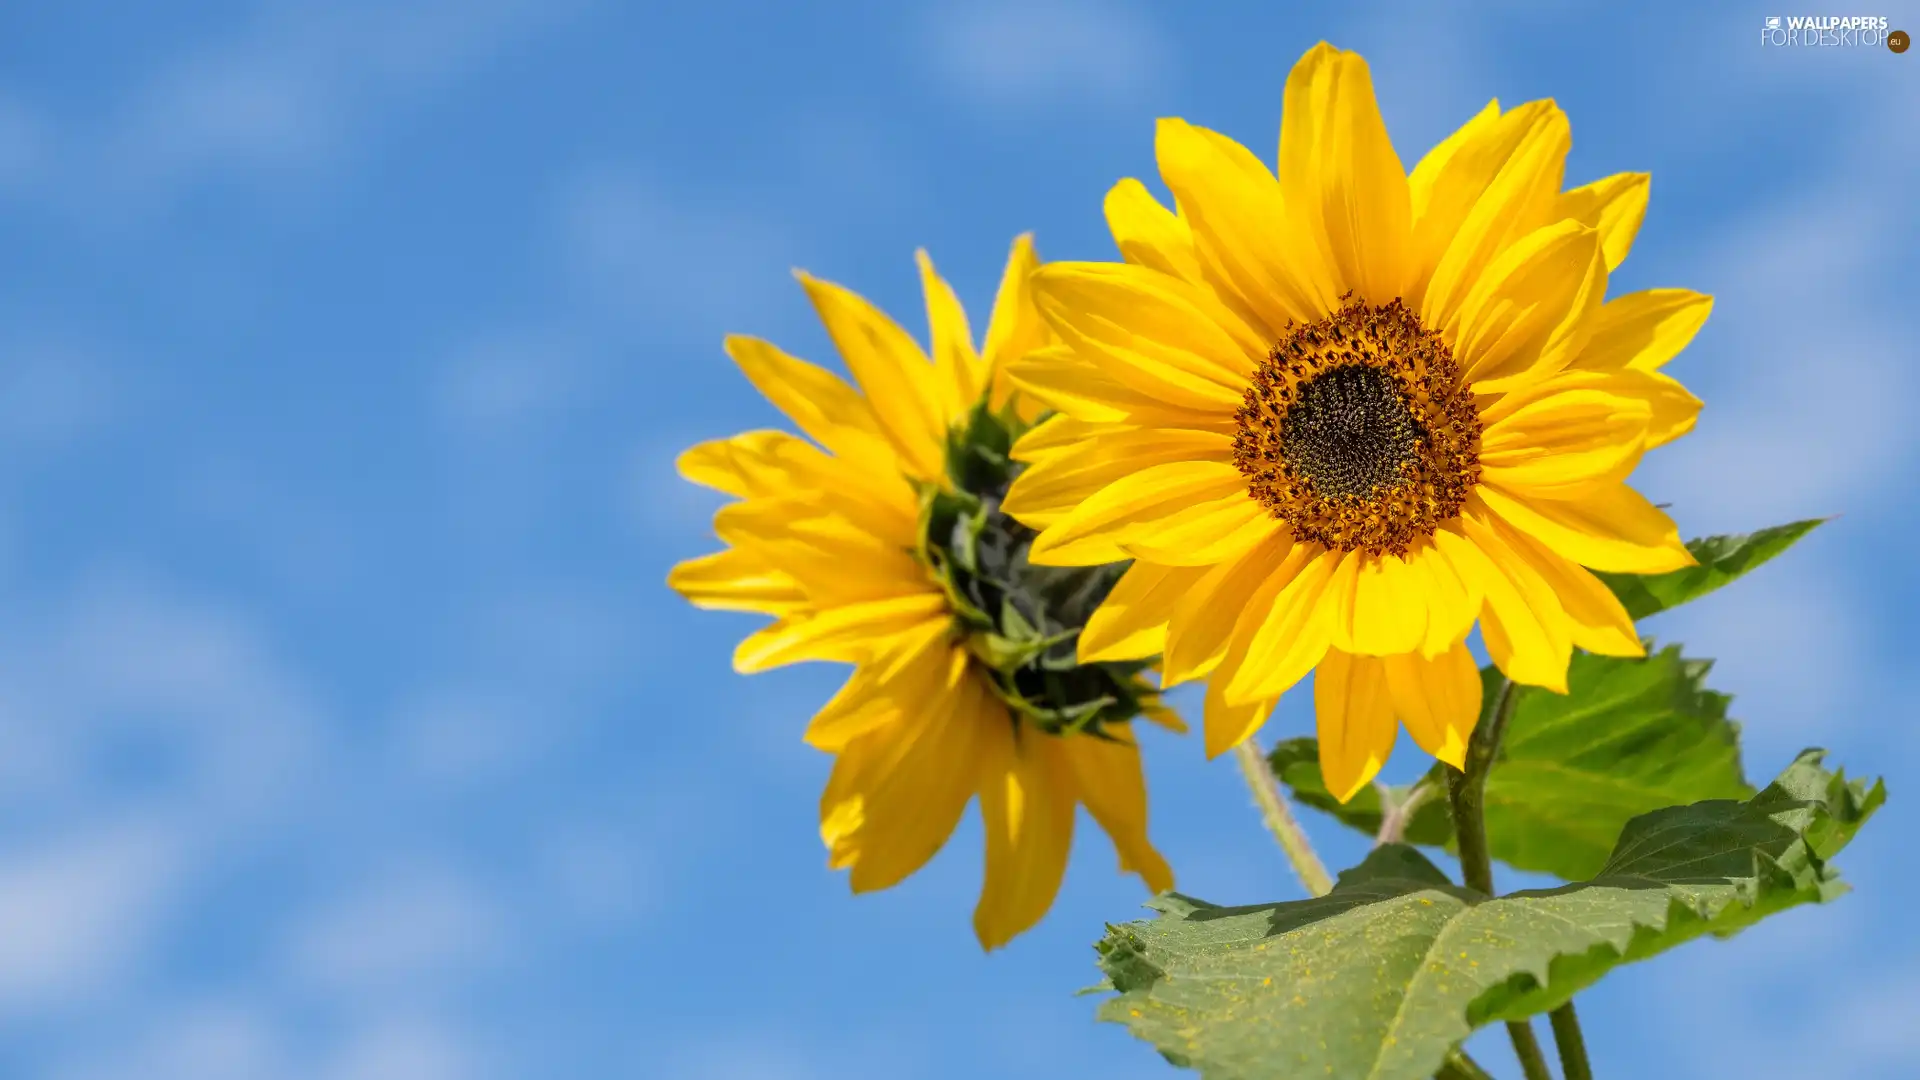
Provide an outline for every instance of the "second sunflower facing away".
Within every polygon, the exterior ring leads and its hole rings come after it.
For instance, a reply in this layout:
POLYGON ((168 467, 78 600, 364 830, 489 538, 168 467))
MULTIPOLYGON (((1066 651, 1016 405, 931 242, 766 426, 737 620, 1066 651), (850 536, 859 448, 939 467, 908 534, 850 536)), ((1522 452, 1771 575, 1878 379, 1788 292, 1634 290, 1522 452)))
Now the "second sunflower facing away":
POLYGON ((1492 661, 1513 681, 1564 691, 1572 648, 1618 657, 1643 654, 1631 617, 1590 570, 1656 574, 1693 563, 1671 520, 1624 482, 1644 453, 1689 431, 1701 404, 1660 370, 1704 324, 1711 298, 1677 288, 1606 297, 1607 275, 1626 257, 1646 207, 1648 177, 1626 173, 1562 191, 1569 123, 1551 100, 1486 109, 1406 172, 1387 138, 1363 59, 1321 43, 1300 60, 1287 81, 1277 172, 1233 140, 1175 119, 1160 122, 1156 157, 1179 211, 1168 212, 1135 180, 1110 192, 1106 213, 1125 263, 1053 263, 1035 274, 1036 303, 1063 343, 1014 362, 1009 374, 1062 410, 1014 448, 1031 465, 1007 493, 1006 510, 1040 530, 1034 562, 1084 566, 1135 559, 1080 639, 1083 662, 1163 655, 1166 686, 1207 676, 1206 748, 1217 755, 1256 731, 1280 696, 1312 671, 1322 767, 1330 789, 1344 801, 1376 775, 1403 724, 1421 747, 1458 767, 1481 705, 1481 680, 1465 641, 1477 623, 1492 661))
POLYGON ((1118 567, 1052 568, 1028 564, 1034 532, 1001 513, 1000 500, 1018 467, 1007 452, 1042 407, 1004 378, 1009 359, 1050 340, 1028 291, 1037 257, 1027 236, 1015 241, 982 347, 976 349, 963 309, 923 251, 919 259, 930 324, 930 351, 867 300, 837 285, 802 275, 803 285, 859 387, 753 337, 729 337, 726 349, 755 385, 814 441, 780 431, 757 431, 696 445, 678 459, 684 477, 739 498, 714 516, 725 550, 678 564, 668 581, 697 606, 762 613, 776 619, 741 642, 733 663, 745 674, 807 659, 851 663, 852 675, 806 730, 806 741, 837 756, 820 804, 821 832, 833 869, 847 869, 855 892, 889 888, 918 870, 944 845, 971 801, 978 800, 986 837, 985 878, 973 922, 982 946, 996 948, 1035 924, 1051 906, 1064 874, 1080 805, 1113 840, 1122 867, 1157 892, 1172 887, 1172 870, 1147 837, 1147 793, 1130 721, 1140 716, 1179 729, 1134 661, 1079 663, 1075 643, 1081 625, 1118 577, 1118 567))

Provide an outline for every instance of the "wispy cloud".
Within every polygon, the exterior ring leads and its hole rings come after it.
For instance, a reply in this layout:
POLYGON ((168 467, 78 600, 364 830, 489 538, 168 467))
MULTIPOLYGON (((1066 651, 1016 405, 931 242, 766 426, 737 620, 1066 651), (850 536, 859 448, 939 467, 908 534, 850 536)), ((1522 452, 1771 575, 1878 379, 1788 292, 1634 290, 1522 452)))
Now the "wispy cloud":
POLYGON ((523 433, 529 426, 559 417, 588 398, 598 373, 594 349, 570 329, 547 328, 496 333, 462 348, 441 366, 432 388, 433 408, 447 424, 465 433, 523 433))
POLYGON ((611 315, 648 321, 655 329, 688 328, 714 341, 728 321, 757 313, 777 291, 790 288, 787 231, 711 194, 693 195, 671 191, 642 172, 615 167, 591 170, 568 179, 556 194, 556 216, 562 256, 583 289, 611 315))
POLYGON ((315 705, 248 620, 216 605, 131 580, 96 581, 50 604, 16 603, 0 633, 0 795, 14 824, 0 862, 0 1007, 87 1011, 124 995, 147 970, 186 898, 201 894, 276 821, 322 759, 315 705))
POLYGON ((398 0, 350 0, 330 5, 268 5, 162 62, 101 116, 49 116, 22 102, 0 102, 0 187, 12 180, 61 201, 77 200, 92 214, 151 210, 196 185, 219 180, 323 174, 344 164, 367 134, 537 37, 537 32, 587 6, 590 0, 398 0))
POLYGON ((190 868, 191 853, 177 824, 148 821, 111 823, 87 827, 41 842, 13 846, 0 865, 0 1008, 11 1012, 56 1009, 114 992, 145 951, 158 924, 176 902, 190 868))
POLYGON ((298 982, 370 1005, 376 1000, 407 1002, 458 983, 503 961, 511 947, 510 920, 485 888, 448 869, 413 868, 359 886, 298 921, 287 938, 287 965, 298 982))
POLYGON ((1042 0, 1030 4, 1008 0, 941 5, 926 25, 926 46, 932 58, 931 70, 956 90, 993 105, 1045 106, 1058 101, 1130 102, 1152 90, 1171 74, 1172 62, 1150 20, 1138 9, 1098 0, 1042 0))
POLYGON ((71 1058, 45 1073, 59 1080, 113 1080, 136 1075, 148 1080, 433 1080, 481 1080, 502 1075, 479 1035, 434 1016, 405 1012, 349 1022, 330 1044, 314 1048, 286 1009, 256 1001, 211 1000, 168 1003, 147 1023, 115 1040, 88 1040, 71 1058))

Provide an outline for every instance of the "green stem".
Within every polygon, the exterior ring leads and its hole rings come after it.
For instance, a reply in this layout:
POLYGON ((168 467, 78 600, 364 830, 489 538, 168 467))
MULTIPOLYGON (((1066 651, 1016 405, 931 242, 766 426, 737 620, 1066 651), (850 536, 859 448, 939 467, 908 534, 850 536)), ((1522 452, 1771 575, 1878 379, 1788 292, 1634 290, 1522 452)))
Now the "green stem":
POLYGON ((1245 780, 1262 814, 1263 822, 1275 838, 1302 884, 1311 896, 1323 896, 1332 889, 1333 881, 1292 812, 1256 738, 1251 736, 1233 749, 1245 780))
POLYGON ((1553 1080, 1543 1051, 1530 1021, 1509 1021, 1506 1025, 1524 1076, 1529 1080, 1553 1080))
POLYGON ((1592 1080, 1592 1070, 1588 1060, 1582 1032, 1574 1008, 1574 1003, 1570 1000, 1550 1013, 1550 1021, 1560 1059, 1565 1080, 1592 1080))
POLYGON ((1390 843, 1400 843, 1404 841, 1405 832, 1415 813, 1437 794, 1437 789, 1424 778, 1415 785, 1399 804, 1393 803, 1392 788, 1376 780, 1375 784, 1380 796, 1383 810, 1382 819, 1375 838, 1375 847, 1390 843))
MULTIPOLYGON (((1484 820, 1484 791, 1487 774, 1498 754, 1499 744, 1517 701, 1514 684, 1504 680, 1488 718, 1477 726, 1465 750, 1464 769, 1448 769, 1448 791, 1464 884, 1488 897, 1495 894, 1484 820)), ((1553 1080, 1546 1060, 1530 1022, 1510 1021, 1506 1025, 1517 1056, 1527 1080, 1553 1080)))
POLYGON ((1483 1069, 1462 1051, 1456 1048, 1435 1074, 1435 1080, 1493 1080, 1492 1076, 1483 1069))

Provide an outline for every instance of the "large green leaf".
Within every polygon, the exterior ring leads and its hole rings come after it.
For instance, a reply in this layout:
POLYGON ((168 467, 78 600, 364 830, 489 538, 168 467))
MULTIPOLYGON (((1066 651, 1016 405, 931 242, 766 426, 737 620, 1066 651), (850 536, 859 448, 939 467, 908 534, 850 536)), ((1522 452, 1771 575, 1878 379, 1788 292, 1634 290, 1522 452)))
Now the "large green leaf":
POLYGON ((1620 599, 1635 621, 1682 604, 1714 591, 1770 560, 1827 519, 1811 519, 1768 528, 1747 534, 1715 536, 1689 541, 1687 545, 1698 565, 1658 575, 1596 573, 1620 599))
MULTIPOLYGON (((1486 817, 1491 855, 1517 868, 1577 880, 1598 872, 1624 825, 1635 816, 1662 807, 1717 798, 1743 798, 1752 793, 1740 770, 1736 725, 1725 716, 1729 698, 1704 687, 1711 661, 1685 659, 1674 645, 1638 660, 1575 654, 1570 667, 1568 695, 1520 686, 1498 760, 1489 772, 1486 788, 1486 817)), ((1308 739, 1284 742, 1269 758, 1276 772, 1302 803, 1327 811, 1352 827, 1376 834, 1381 818, 1380 794, 1369 789, 1342 807, 1327 793, 1317 765, 1317 744, 1308 739)), ((1412 815, 1402 836, 1408 843, 1450 845, 1452 828, 1443 797, 1428 800, 1412 815)), ((1486 670, 1488 709, 1496 698, 1499 675, 1486 670)), ((1438 793, 1445 792, 1438 765, 1423 781, 1438 793)), ((1404 801, 1407 789, 1389 789, 1390 800, 1404 801)))
POLYGON ((1849 781, 1821 767, 1822 753, 1809 750, 1761 794, 1745 802, 1718 800, 1656 811, 1634 819, 1594 880, 1494 899, 1452 884, 1414 848, 1396 844, 1378 848, 1323 898, 1262 906, 1222 907, 1172 894, 1153 902, 1161 918, 1112 927, 1097 947, 1114 996, 1101 1004, 1100 1018, 1125 1024, 1174 1063, 1198 1068, 1209 1080, 1284 1080, 1295 1076, 1412 1080, 1433 1075, 1450 1049, 1481 1024, 1549 1011, 1612 969, 1708 933, 1725 936, 1786 907, 1832 899, 1845 890, 1826 862, 1884 799, 1884 788, 1849 781))

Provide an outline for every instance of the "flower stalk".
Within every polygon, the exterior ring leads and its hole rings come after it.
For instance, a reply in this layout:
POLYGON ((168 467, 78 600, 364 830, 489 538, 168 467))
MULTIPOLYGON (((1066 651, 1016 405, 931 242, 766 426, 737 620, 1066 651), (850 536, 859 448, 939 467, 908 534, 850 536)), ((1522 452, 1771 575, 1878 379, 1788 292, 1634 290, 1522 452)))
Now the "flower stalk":
MULTIPOLYGON (((1466 750, 1464 770, 1448 769, 1448 791, 1463 879, 1467 886, 1486 895, 1495 895, 1484 819, 1484 795, 1487 775, 1498 755, 1500 742, 1518 699, 1512 680, 1504 680, 1488 717, 1476 727, 1466 750)), ((1550 1015, 1566 1080, 1592 1080, 1578 1023, 1570 1001, 1550 1015)), ((1553 1080, 1543 1052, 1530 1021, 1508 1021, 1508 1033, 1527 1080, 1553 1080)))
POLYGON ((1250 736, 1235 747, 1233 751, 1244 778, 1261 812, 1263 821, 1278 843, 1303 886, 1311 896, 1318 897, 1332 890, 1333 880, 1294 815, 1266 759, 1265 753, 1254 736, 1250 736))

